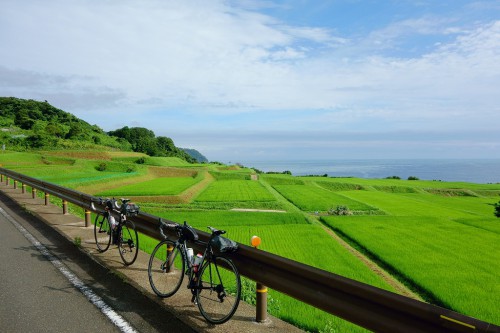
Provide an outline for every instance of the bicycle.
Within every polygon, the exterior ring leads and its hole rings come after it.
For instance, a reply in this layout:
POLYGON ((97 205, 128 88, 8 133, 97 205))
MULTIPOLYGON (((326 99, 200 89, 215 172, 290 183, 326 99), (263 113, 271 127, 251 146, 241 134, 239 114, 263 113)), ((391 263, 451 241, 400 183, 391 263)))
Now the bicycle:
MULTIPOLYGON (((181 225, 176 223, 167 224, 160 220, 160 232, 164 239, 154 249, 149 260, 148 273, 150 284, 154 292, 162 298, 170 297, 178 291, 186 274, 189 280, 187 288, 191 289, 192 295, 191 302, 196 304, 203 317, 212 324, 221 324, 229 320, 233 315, 238 307, 241 293, 241 282, 239 273, 232 260, 221 254, 214 254, 214 247, 216 242, 222 240, 232 242, 232 251, 237 248, 236 243, 221 237, 226 231, 208 227, 212 233, 209 240, 206 244, 198 240, 198 236, 195 230, 185 222, 181 225), (192 255, 192 249, 187 247, 188 241, 207 246, 203 254, 199 253, 195 256, 192 255), (163 232, 163 228, 173 228, 177 234, 178 239, 174 241, 169 239, 163 232)), ((221 247, 220 252, 225 251, 221 247)))
POLYGON ((131 203, 129 199, 120 199, 122 203, 119 206, 116 199, 105 199, 99 198, 96 202, 104 206, 104 211, 97 214, 94 224, 94 234, 97 247, 100 253, 107 251, 113 238, 113 244, 118 245, 119 253, 125 265, 130 265, 134 263, 138 255, 139 241, 137 232, 134 223, 127 218, 127 216, 134 216, 138 214, 140 208, 136 205, 131 203), (113 215, 113 212, 119 214, 118 222, 113 215), (104 233, 104 237, 100 236, 104 233))

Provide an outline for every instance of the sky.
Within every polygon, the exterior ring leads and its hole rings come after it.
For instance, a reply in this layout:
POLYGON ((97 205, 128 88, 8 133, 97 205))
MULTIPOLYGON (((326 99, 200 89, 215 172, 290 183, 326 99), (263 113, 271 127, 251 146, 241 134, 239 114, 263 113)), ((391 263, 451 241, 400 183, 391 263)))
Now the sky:
POLYGON ((107 131, 127 126, 149 128, 158 136, 169 136, 178 147, 197 149, 211 161, 248 163, 252 161, 275 160, 392 158, 500 158, 500 0, 383 0, 102 0, 0 0, 0 95, 47 101, 51 104, 107 131))

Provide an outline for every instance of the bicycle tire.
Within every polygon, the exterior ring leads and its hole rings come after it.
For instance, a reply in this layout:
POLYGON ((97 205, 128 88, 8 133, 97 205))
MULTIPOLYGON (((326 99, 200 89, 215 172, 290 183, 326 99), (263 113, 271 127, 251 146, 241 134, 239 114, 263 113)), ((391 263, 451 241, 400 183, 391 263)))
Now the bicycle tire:
POLYGON ((241 294, 241 281, 239 273, 233 262, 229 259, 223 256, 213 256, 210 261, 206 261, 201 268, 196 294, 196 301, 201 314, 207 321, 213 324, 222 324, 229 320, 234 314, 238 307, 241 294))
POLYGON ((157 296, 164 298, 169 297, 175 294, 179 289, 184 278, 185 264, 185 253, 178 247, 176 247, 174 242, 170 240, 164 240, 156 246, 151 255, 148 266, 148 274, 150 285, 157 296), (169 248, 173 250, 169 252, 166 250, 169 248), (169 254, 167 258, 167 253, 169 254))
POLYGON ((120 255, 123 261, 127 266, 133 264, 137 257, 139 249, 139 240, 137 231, 133 222, 129 220, 125 220, 125 222, 120 226, 120 230, 118 243, 118 247, 120 255))
POLYGON ((98 249, 100 253, 107 251, 110 245, 111 241, 111 227, 109 222, 109 218, 107 214, 97 214, 94 223, 94 235, 96 244, 98 249))

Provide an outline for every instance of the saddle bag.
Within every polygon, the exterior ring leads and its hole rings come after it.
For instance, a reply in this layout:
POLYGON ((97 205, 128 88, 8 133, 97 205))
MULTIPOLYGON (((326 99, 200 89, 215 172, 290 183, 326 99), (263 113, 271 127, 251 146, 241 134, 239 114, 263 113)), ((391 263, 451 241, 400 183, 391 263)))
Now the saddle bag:
POLYGON ((238 248, 238 244, 234 241, 223 237, 219 235, 211 239, 211 243, 212 247, 218 250, 223 253, 227 253, 236 252, 238 248))

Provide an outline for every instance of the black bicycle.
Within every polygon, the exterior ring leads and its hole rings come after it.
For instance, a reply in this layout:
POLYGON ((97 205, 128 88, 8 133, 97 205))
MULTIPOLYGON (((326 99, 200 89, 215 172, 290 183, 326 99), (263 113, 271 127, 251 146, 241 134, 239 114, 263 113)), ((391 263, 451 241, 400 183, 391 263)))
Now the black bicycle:
POLYGON ((105 199, 99 198, 96 202, 104 206, 104 211, 98 213, 95 219, 94 228, 94 234, 97 247, 100 252, 106 252, 112 243, 118 246, 120 255, 125 265, 130 265, 134 263, 138 255, 139 243, 138 235, 134 223, 126 217, 138 215, 139 208, 136 204, 131 203, 129 199, 121 199, 121 205, 118 205, 117 199, 105 199), (118 221, 113 214, 113 213, 118 214, 118 221))
POLYGON ((233 315, 238 307, 241 293, 241 282, 239 273, 235 265, 228 257, 214 252, 214 248, 220 247, 218 252, 231 252, 237 249, 237 243, 219 236, 227 232, 208 227, 212 233, 208 244, 198 241, 198 236, 195 230, 189 226, 186 222, 182 225, 176 223, 166 224, 160 220, 160 233, 165 239, 156 246, 151 255, 148 267, 148 274, 151 287, 156 294, 161 297, 169 297, 173 295, 179 290, 185 275, 190 279, 187 286, 192 292, 192 302, 197 305, 202 316, 209 322, 215 324, 221 324, 229 320, 233 315), (193 250, 187 247, 187 241, 205 245, 205 252, 193 256, 193 250), (173 228, 178 236, 178 240, 171 240, 163 233, 163 228, 173 228))

